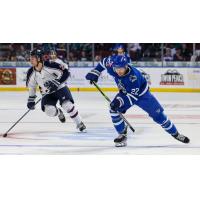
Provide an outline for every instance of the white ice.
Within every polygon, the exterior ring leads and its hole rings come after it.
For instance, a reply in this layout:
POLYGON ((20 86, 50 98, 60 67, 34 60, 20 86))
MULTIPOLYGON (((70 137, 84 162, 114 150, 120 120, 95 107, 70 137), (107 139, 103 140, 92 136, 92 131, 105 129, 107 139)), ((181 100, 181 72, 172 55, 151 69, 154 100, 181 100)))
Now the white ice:
MULTIPOLYGON (((191 140, 191 144, 182 144, 174 139, 150 119, 145 112, 135 106, 129 110, 125 116, 126 116, 136 130, 135 134, 129 131, 128 138, 128 146, 123 148, 118 148, 114 147, 113 140, 117 135, 112 125, 108 110, 108 104, 100 94, 95 92, 72 92, 79 111, 87 127, 87 133, 77 133, 75 125, 67 115, 67 123, 61 124, 56 117, 52 118, 45 115, 40 109, 40 105, 38 105, 36 110, 29 113, 18 125, 14 127, 7 138, 0 137, 0 154, 89 154, 200 154, 200 93, 154 93, 164 107, 165 112, 176 125, 180 133, 188 136, 191 140)), ((5 132, 26 112, 27 92, 0 92, 0 135, 5 132)), ((109 97, 113 97, 116 93, 107 93, 109 97)))

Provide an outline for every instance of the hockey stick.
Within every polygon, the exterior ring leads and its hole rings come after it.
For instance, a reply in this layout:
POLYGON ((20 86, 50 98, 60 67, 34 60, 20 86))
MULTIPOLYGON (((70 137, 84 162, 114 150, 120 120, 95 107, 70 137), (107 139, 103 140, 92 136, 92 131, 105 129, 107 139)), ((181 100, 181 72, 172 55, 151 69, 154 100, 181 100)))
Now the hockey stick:
MULTIPOLYGON (((7 136, 11 129, 12 130, 25 116, 32 110, 30 109, 29 109, 25 112, 27 113, 24 113, 22 117, 19 117, 21 118, 17 120, 9 129, 9 130, 6 131, 3 135, 3 137, 7 137, 7 136)), ((40 102, 42 98, 41 98, 34 104, 36 105, 40 102)))
MULTIPOLYGON (((108 102, 112 102, 111 101, 107 95, 106 97, 106 95, 96 83, 97 82, 92 81, 92 82, 94 85, 98 90, 104 97, 108 102)), ((123 115, 122 113, 118 112, 117 112, 124 121, 132 131, 133 132, 135 132, 135 130, 132 126, 123 115)))
MULTIPOLYGON (((19 117, 21 118, 17 120, 9 129, 9 130, 6 131, 3 135, 3 137, 7 137, 7 136, 11 129, 12 130, 26 115, 32 110, 30 109, 29 109, 25 112, 27 113, 24 113, 22 117, 19 117)), ((35 104, 36 105, 41 101, 44 96, 46 96, 45 94, 43 97, 38 100, 35 104)), ((48 72, 52 77, 57 78, 51 74, 47 71, 46 70, 44 71, 48 72)), ((56 84, 54 80, 54 79, 49 80, 54 83, 55 84, 56 84)), ((46 94, 50 94, 52 93, 48 93, 46 94)))
MULTIPOLYGON (((7 136, 11 129, 12 130, 26 115, 33 109, 29 109, 21 116, 23 117, 19 117, 21 118, 17 120, 9 129, 9 130, 6 131, 3 135, 3 137, 7 137, 7 136)), ((42 99, 44 97, 48 94, 52 94, 50 93, 46 93, 46 94, 36 101, 35 105, 34 106, 38 104, 42 99)))

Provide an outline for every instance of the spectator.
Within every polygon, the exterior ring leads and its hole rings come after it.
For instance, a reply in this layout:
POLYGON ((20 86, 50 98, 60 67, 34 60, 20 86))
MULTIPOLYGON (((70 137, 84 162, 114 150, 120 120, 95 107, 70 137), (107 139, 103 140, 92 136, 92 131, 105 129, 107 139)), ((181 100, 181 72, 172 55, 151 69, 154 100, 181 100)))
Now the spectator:
MULTIPOLYGON (((35 43, 34 48, 39 47, 37 48, 50 49, 55 49, 59 57, 66 61, 69 57, 69 61, 92 61, 92 43, 73 43, 69 44, 61 43, 35 43), (69 55, 66 54, 69 53, 69 55)), ((133 61, 161 61, 161 43, 132 43, 130 44, 122 44, 130 50, 129 52, 130 56, 133 61)), ((30 43, 5 43, 0 45, 0 61, 29 61, 29 55, 31 47, 30 43)), ((192 44, 168 43, 163 45, 165 50, 164 55, 164 61, 182 61, 199 60, 198 56, 192 56, 192 44)), ((96 43, 94 47, 95 47, 95 61, 99 61, 104 57, 111 55, 112 52, 111 49, 115 44, 111 43, 96 43)), ((199 44, 196 44, 196 50, 200 49, 199 44)))
POLYGON ((130 45, 129 43, 128 49, 129 47, 129 52, 131 60, 133 61, 137 61, 141 60, 142 55, 141 52, 142 47, 141 47, 139 43, 131 43, 130 45))
POLYGON ((175 55, 173 56, 173 60, 176 61, 184 61, 184 59, 181 53, 181 48, 177 48, 176 51, 175 55))
POLYGON ((164 61, 173 61, 173 59, 172 52, 170 48, 166 48, 165 51, 166 51, 163 58, 164 61))
POLYGON ((194 55, 191 56, 191 62, 199 62, 200 60, 200 50, 196 50, 194 55))
POLYGON ((186 43, 182 44, 182 48, 181 48, 183 59, 184 57, 184 61, 190 61, 192 55, 192 51, 189 49, 188 49, 186 44, 184 44, 186 43))
POLYGON ((69 61, 77 61, 77 57, 75 57, 73 52, 70 52, 69 55, 69 61))
POLYGON ((95 61, 98 62, 100 62, 102 58, 101 55, 96 55, 95 57, 95 61))
POLYGON ((143 43, 142 45, 141 43, 142 49, 142 59, 140 60, 145 61, 160 61, 161 59, 161 44, 156 43, 156 44, 143 43))
POLYGON ((88 60, 86 56, 86 52, 85 51, 81 51, 81 53, 80 60, 83 61, 87 61, 88 60))

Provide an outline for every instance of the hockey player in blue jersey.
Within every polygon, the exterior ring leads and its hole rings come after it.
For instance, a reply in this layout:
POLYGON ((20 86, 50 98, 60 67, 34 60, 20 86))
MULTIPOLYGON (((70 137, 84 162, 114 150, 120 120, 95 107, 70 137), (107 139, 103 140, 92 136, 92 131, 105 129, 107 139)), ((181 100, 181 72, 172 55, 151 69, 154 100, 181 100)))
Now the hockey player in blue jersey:
POLYGON ((123 44, 116 44, 113 48, 113 52, 117 55, 119 55, 123 56, 123 55, 127 58, 127 62, 130 63, 132 62, 129 54, 125 52, 125 49, 123 44))
POLYGON ((128 109, 134 105, 136 105, 148 113, 151 118, 157 123, 168 133, 176 139, 181 142, 185 143, 189 143, 189 138, 183 135, 179 134, 176 127, 164 113, 164 109, 163 108, 155 97, 150 93, 148 84, 146 80, 138 69, 129 65, 126 57, 122 55, 122 56, 107 57, 102 60, 93 70, 86 75, 86 79, 91 82, 97 82, 100 75, 102 71, 106 69, 109 74, 114 77, 114 79, 118 87, 119 92, 110 104, 110 113, 112 120, 114 126, 119 135, 114 141, 116 147, 121 147, 127 145, 127 127, 125 123, 118 113, 125 113, 128 109))

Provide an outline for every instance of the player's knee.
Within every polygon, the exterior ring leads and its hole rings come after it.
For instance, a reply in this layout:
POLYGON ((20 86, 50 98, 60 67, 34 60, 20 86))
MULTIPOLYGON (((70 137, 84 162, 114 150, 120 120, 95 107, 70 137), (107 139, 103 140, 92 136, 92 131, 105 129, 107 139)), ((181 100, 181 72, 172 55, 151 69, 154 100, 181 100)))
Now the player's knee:
POLYGON ((109 111, 112 119, 115 119, 120 117, 120 115, 116 112, 111 109, 109 111))
POLYGON ((45 108, 45 112, 48 116, 53 117, 57 115, 57 108, 54 106, 50 105, 46 105, 44 106, 45 108))
POLYGON ((69 101, 64 101, 61 106, 62 106, 63 109, 69 113, 70 112, 74 109, 74 105, 71 101, 67 100, 69 101))
POLYGON ((117 114, 117 112, 111 109, 109 111, 111 115, 111 116, 117 114))

